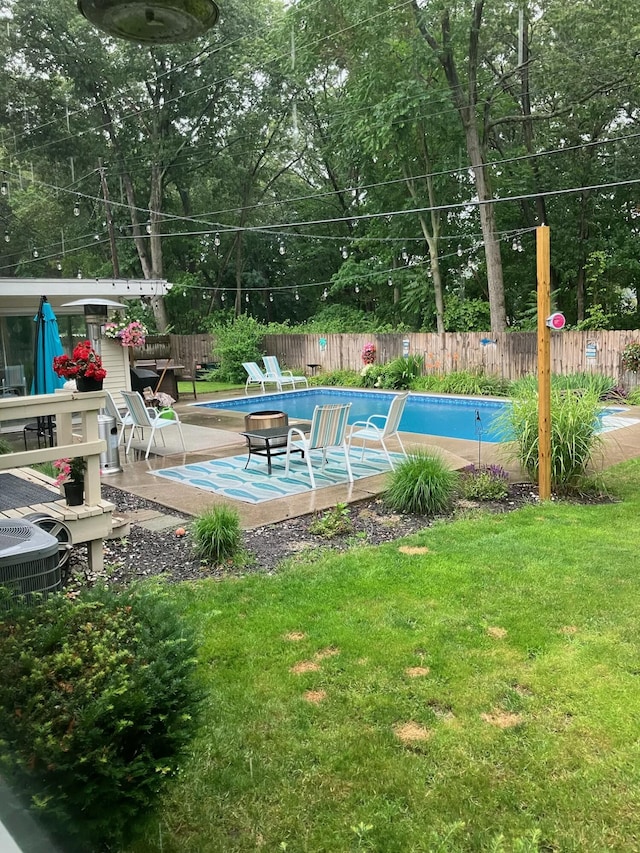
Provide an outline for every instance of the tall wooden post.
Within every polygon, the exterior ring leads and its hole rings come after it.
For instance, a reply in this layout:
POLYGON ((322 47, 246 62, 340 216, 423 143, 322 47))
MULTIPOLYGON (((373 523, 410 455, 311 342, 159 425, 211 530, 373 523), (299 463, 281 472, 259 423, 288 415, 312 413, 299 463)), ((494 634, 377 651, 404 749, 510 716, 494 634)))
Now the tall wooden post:
POLYGON ((545 324, 550 314, 550 230, 548 226, 541 226, 536 229, 537 263, 537 337, 538 351, 537 355, 538 365, 538 457, 539 463, 538 484, 540 500, 549 500, 551 496, 551 368, 550 347, 551 329, 545 324))

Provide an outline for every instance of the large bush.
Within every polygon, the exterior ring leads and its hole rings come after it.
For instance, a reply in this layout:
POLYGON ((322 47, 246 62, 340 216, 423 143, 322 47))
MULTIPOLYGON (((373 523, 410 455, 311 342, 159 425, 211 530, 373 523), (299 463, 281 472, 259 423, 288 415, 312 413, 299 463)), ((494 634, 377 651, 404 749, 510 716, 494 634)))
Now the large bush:
POLYGON ((244 382, 247 375, 243 367, 243 362, 259 362, 264 354, 263 341, 268 328, 248 315, 242 315, 213 329, 216 341, 213 352, 215 357, 219 362, 219 367, 215 372, 215 378, 221 381, 230 382, 244 382))
MULTIPOLYGON (((600 442, 598 431, 598 415, 600 407, 596 394, 553 389, 551 395, 551 483, 554 490, 569 491, 579 488, 594 451, 600 442)), ((505 437, 513 438, 512 451, 533 482, 538 482, 539 460, 538 408, 538 393, 528 393, 514 400, 511 406, 506 409, 505 414, 496 419, 496 424, 505 437)))
POLYGON ((163 782, 174 774, 194 732, 199 693, 195 675, 195 639, 160 586, 145 586, 117 594, 103 588, 85 593, 74 602, 59 594, 31 608, 17 606, 0 616, 0 765, 18 792, 26 796, 56 834, 79 850, 95 850, 127 840, 156 803, 163 782))

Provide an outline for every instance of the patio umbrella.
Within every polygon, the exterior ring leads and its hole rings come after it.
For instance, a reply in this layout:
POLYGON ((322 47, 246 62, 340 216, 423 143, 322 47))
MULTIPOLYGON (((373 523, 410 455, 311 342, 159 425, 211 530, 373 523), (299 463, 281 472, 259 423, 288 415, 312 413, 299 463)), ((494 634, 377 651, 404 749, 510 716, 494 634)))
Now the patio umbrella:
POLYGON ((31 394, 41 394, 52 393, 64 385, 65 379, 57 375, 53 369, 53 360, 55 356, 61 356, 64 352, 61 341, 56 317, 46 297, 42 295, 37 313, 34 319, 36 326, 34 358, 34 374, 31 389, 31 394))
MULTIPOLYGON (((34 354, 34 373, 31 388, 31 394, 44 394, 51 393, 64 385, 65 379, 57 375, 53 369, 53 358, 64 353, 60 337, 56 317, 46 297, 42 295, 37 313, 34 319, 36 326, 34 354)), ((27 431, 32 430, 36 431, 39 447, 41 437, 48 441, 51 447, 54 443, 54 428, 52 416, 38 418, 36 423, 26 425, 25 430, 25 448, 27 431)))

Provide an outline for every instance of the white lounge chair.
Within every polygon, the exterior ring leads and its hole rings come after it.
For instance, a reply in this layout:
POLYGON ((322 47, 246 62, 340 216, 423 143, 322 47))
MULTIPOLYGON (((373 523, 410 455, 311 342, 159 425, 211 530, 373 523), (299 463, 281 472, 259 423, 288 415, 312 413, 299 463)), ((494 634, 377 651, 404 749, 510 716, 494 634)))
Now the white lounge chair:
POLYGON ((278 382, 281 390, 283 386, 291 385, 294 390, 298 383, 308 387, 308 380, 306 376, 294 376, 290 370, 282 370, 276 356, 264 356, 263 361, 265 366, 266 374, 273 381, 278 382))
POLYGON ((248 390, 251 385, 257 384, 261 385, 262 393, 265 393, 265 384, 275 384, 278 390, 282 390, 280 382, 275 378, 270 377, 262 371, 258 364, 254 362, 248 362, 242 364, 248 375, 245 385, 245 394, 248 395, 248 390))
POLYGON ((352 403, 348 404, 316 406, 313 415, 308 437, 298 428, 292 427, 288 432, 285 467, 285 475, 289 474, 290 453, 294 448, 302 451, 307 464, 312 489, 316 488, 311 461, 311 451, 322 450, 321 471, 327 462, 327 451, 332 448, 341 448, 344 453, 349 482, 353 482, 353 476, 350 464, 346 435, 348 416, 352 403))
POLYGON ((356 438, 362 441, 362 459, 364 455, 367 441, 380 442, 393 471, 394 464, 386 444, 386 440, 393 437, 397 440, 405 458, 407 454, 399 435, 398 428, 408 397, 408 391, 395 396, 392 401, 387 415, 376 414, 372 415, 365 421, 354 422, 351 426, 348 442, 350 450, 352 440, 356 438))
MULTIPOLYGON (((178 414, 175 410, 160 412, 151 407, 146 407, 143 400, 137 392, 122 391, 121 394, 126 404, 132 423, 132 430, 126 448, 126 453, 128 454, 136 428, 152 430, 150 435, 145 455, 145 459, 149 457, 150 448, 155 436, 156 432, 173 427, 178 429, 183 449, 186 453, 184 438, 178 414)), ((166 444, 164 436, 162 436, 164 444, 166 444)))

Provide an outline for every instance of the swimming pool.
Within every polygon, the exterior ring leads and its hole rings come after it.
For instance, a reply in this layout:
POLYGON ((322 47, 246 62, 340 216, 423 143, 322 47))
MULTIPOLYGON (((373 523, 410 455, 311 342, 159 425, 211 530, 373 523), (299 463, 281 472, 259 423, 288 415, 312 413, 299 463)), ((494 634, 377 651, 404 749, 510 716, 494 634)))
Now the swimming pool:
MULTIPOLYGON (((477 440, 480 435, 483 441, 494 443, 503 440, 492 421, 509 405, 507 401, 503 401, 416 394, 410 394, 400 424, 400 431, 461 439, 477 440)), ((193 404, 197 407, 247 413, 262 410, 283 410, 292 418, 311 420, 315 406, 351 402, 349 423, 366 419, 373 414, 386 414, 395 392, 378 392, 339 388, 310 388, 312 389, 229 399, 193 404)))

